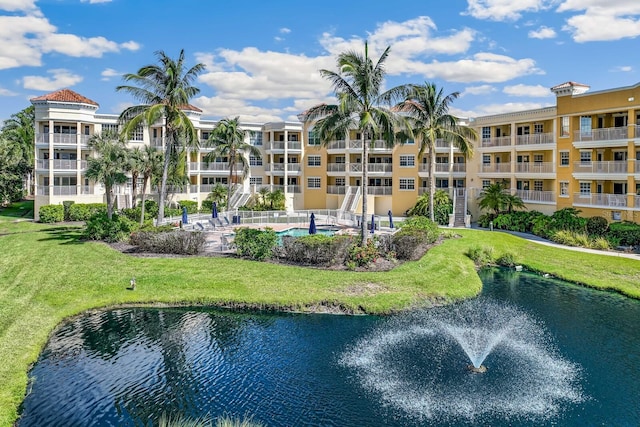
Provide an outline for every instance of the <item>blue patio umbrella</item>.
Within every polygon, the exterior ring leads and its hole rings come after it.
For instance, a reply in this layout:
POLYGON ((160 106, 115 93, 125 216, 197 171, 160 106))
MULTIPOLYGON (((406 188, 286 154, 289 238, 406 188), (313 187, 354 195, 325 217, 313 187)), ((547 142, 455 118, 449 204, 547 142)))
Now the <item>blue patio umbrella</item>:
POLYGON ((218 218, 217 202, 214 201, 212 204, 212 218, 218 218))
POLYGON ((388 212, 389 222, 389 226, 392 230, 394 228, 393 219, 392 211, 390 210, 388 212))
POLYGON ((315 216, 313 212, 310 217, 310 223, 309 230, 309 234, 316 234, 317 232, 317 230, 315 220, 315 216))
POLYGON ((374 233, 375 229, 375 216, 376 215, 372 214, 371 225, 370 232, 373 233, 374 233))
POLYGON ((184 224, 188 224, 187 208, 185 207, 183 207, 182 212, 182 223, 184 224))

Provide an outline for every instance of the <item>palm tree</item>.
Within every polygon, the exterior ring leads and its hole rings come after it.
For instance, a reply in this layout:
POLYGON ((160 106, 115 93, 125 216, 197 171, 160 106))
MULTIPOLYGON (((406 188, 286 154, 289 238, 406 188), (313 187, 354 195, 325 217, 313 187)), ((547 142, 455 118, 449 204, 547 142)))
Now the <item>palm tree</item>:
POLYGON ((505 206, 505 198, 507 195, 505 192, 505 185, 502 183, 494 183, 483 189, 478 197, 479 202, 478 206, 482 209, 493 210, 497 216, 505 206))
POLYGON ((162 165, 163 162, 162 155, 155 147, 150 146, 146 146, 142 151, 141 162, 141 171, 143 178, 143 182, 141 198, 141 213, 140 224, 144 225, 145 207, 145 198, 147 186, 147 183, 151 181, 152 177, 161 173, 162 165))
POLYGON ((224 200, 227 193, 227 190, 222 184, 218 183, 213 186, 207 198, 213 202, 216 202, 219 208, 221 207, 221 204, 224 200))
POLYGON ((527 209, 524 203, 520 197, 514 194, 505 194, 504 201, 504 207, 508 213, 512 213, 516 209, 527 209))
POLYGON ((113 186, 124 183, 128 180, 125 172, 127 165, 127 158, 126 143, 123 137, 109 131, 105 131, 100 134, 94 134, 90 139, 88 144, 95 152, 97 156, 88 159, 87 164, 86 177, 104 185, 107 202, 107 216, 110 221, 112 218, 114 205, 113 196, 113 186))
POLYGON ((331 82, 338 103, 334 105, 320 104, 303 113, 303 121, 313 123, 313 129, 324 146, 337 139, 344 139, 352 129, 360 133, 363 175, 361 184, 362 198, 361 244, 365 245, 368 234, 366 229, 368 170, 368 145, 365 140, 368 134, 372 141, 382 139, 390 146, 394 145, 397 139, 397 132, 403 129, 403 118, 389 107, 391 100, 395 99, 402 93, 402 88, 394 88, 381 94, 385 73, 384 64, 390 52, 390 47, 386 48, 376 63, 369 57, 368 44, 365 43, 364 55, 353 51, 342 53, 337 58, 338 72, 321 69, 320 74, 331 82))
POLYGON ((177 60, 170 58, 162 51, 156 52, 159 64, 147 65, 139 69, 136 74, 127 74, 123 76, 124 80, 134 85, 120 85, 115 90, 127 92, 142 104, 127 108, 120 114, 120 121, 125 124, 124 131, 128 136, 141 125, 150 126, 162 121, 166 130, 164 144, 164 160, 160 191, 158 218, 158 225, 163 221, 167 181, 169 173, 169 165, 174 153, 180 148, 198 146, 197 132, 193 124, 183 110, 200 90, 192 85, 198 75, 204 71, 204 64, 200 63, 186 70, 184 50, 181 50, 177 60))
POLYGON ((30 106, 17 113, 11 115, 10 118, 4 121, 1 134, 3 138, 18 149, 20 153, 20 161, 21 165, 20 169, 24 170, 25 174, 24 180, 28 196, 32 194, 32 177, 34 164, 35 152, 34 144, 35 142, 35 110, 34 106, 30 106))
POLYGON ((284 207, 285 197, 284 191, 280 189, 276 189, 267 195, 267 199, 269 202, 272 210, 276 210, 280 209, 284 207))
POLYGON ((244 156, 249 155, 259 157, 261 154, 257 148, 250 144, 245 142, 245 131, 240 127, 239 116, 232 119, 225 118, 219 121, 215 126, 210 135, 208 142, 214 149, 204 157, 205 162, 210 162, 218 158, 227 158, 229 170, 229 179, 227 193, 227 209, 230 208, 231 191, 236 169, 240 166, 242 173, 242 182, 245 179, 249 171, 249 164, 248 159, 244 156))
POLYGON ((264 186, 258 190, 258 192, 261 202, 262 206, 266 207, 267 202, 267 198, 270 192, 268 187, 264 186))
POLYGON ((138 179, 141 173, 144 166, 143 164, 144 158, 143 159, 144 154, 140 147, 136 147, 129 150, 127 154, 127 171, 131 174, 132 182, 132 206, 135 207, 136 205, 137 191, 137 187, 138 179))
POLYGON ((473 151, 473 146, 471 142, 477 140, 477 133, 472 128, 460 125, 458 119, 449 113, 450 104, 459 96, 458 91, 445 96, 442 89, 438 90, 434 83, 426 83, 422 85, 409 85, 404 101, 398 104, 397 109, 410 117, 413 133, 420 143, 418 157, 422 158, 425 152, 429 151, 429 181, 430 185, 429 196, 430 220, 434 220, 434 207, 435 181, 434 177, 435 163, 435 151, 436 141, 440 139, 457 147, 466 158, 471 158, 473 151))

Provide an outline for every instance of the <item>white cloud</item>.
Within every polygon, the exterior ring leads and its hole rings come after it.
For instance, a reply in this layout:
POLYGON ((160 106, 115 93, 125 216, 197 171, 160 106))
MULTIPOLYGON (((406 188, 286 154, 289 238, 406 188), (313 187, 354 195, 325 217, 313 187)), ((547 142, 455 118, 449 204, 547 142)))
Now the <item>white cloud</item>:
POLYGON ((0 96, 17 96, 18 94, 10 90, 0 87, 0 96))
POLYGON ((481 85, 479 86, 472 86, 466 87, 460 96, 463 97, 469 95, 485 95, 496 91, 497 90, 494 86, 488 85, 481 85))
POLYGON ((562 29, 572 34, 573 40, 577 42, 602 41, 618 40, 624 38, 634 38, 640 35, 640 2, 633 0, 566 0, 557 8, 558 12, 584 12, 584 13, 572 16, 566 20, 567 24, 562 29))
POLYGON ((284 28, 280 28, 279 31, 282 34, 287 34, 291 33, 291 30, 289 28, 283 27, 284 28))
POLYGON ((459 117, 472 117, 472 118, 498 114, 538 109, 554 105, 553 102, 547 104, 539 103, 515 102, 517 103, 507 103, 480 105, 476 106, 473 110, 460 110, 453 108, 451 109, 451 113, 459 117))
POLYGON ((100 79, 104 81, 108 81, 113 77, 118 77, 123 75, 123 73, 117 71, 111 68, 107 68, 101 72, 102 79, 100 79))
POLYGON ((547 27, 543 26, 536 30, 529 31, 528 36, 529 38, 540 39, 544 39, 555 38, 557 35, 554 29, 547 27))
POLYGON ((278 121, 283 119, 280 116, 282 109, 252 105, 241 99, 229 99, 217 96, 211 97, 200 96, 192 101, 194 105, 202 109, 205 115, 218 118, 239 116, 242 121, 254 121, 261 122, 278 121))
POLYGON ((631 72, 633 71, 633 67, 631 66, 618 66, 611 69, 611 71, 616 72, 631 72))
POLYGON ((83 77, 72 73, 68 70, 64 69, 52 69, 47 72, 52 75, 52 77, 40 76, 24 76, 22 80, 23 86, 26 89, 30 89, 42 91, 51 91, 75 85, 83 80, 83 77))
POLYGON ((514 21, 520 19, 523 12, 536 12, 549 8, 554 0, 468 0, 468 7, 465 13, 477 19, 491 20, 496 21, 503 21, 507 20, 514 21))
POLYGON ((39 10, 35 4, 36 0, 0 0, 0 10, 11 12, 26 12, 39 15, 41 14, 39 10))
POLYGON ((550 88, 540 85, 532 85, 516 84, 518 85, 506 86, 503 88, 503 92, 509 96, 528 97, 550 97, 554 95, 550 90, 550 88))
POLYGON ((113 1, 111 0, 81 0, 82 3, 88 3, 92 4, 107 3, 113 1))

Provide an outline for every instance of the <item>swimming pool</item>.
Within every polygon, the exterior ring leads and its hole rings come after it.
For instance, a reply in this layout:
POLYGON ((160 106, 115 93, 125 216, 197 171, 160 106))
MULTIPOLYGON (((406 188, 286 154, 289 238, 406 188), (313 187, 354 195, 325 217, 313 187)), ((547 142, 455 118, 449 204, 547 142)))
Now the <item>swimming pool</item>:
MULTIPOLYGON (((305 236, 309 234, 308 228, 288 228, 290 229, 280 231, 276 233, 279 237, 286 236, 298 237, 305 236)), ((337 229, 333 228, 323 228, 317 227, 317 234, 332 236, 336 233, 337 229)))

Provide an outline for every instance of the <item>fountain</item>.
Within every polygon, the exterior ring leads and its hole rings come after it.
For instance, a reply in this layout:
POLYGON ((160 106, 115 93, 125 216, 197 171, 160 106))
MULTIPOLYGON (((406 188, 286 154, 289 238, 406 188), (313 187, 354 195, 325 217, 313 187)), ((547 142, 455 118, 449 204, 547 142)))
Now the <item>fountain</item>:
POLYGON ((477 422, 484 416, 488 417, 500 414, 508 418, 547 419, 559 411, 565 402, 581 402, 583 398, 579 385, 579 367, 561 357, 555 349, 543 326, 525 313, 512 306, 484 299, 469 301, 452 306, 420 311, 392 319, 350 347, 341 357, 341 363, 355 372, 363 387, 377 396, 387 405, 401 410, 410 416, 442 422, 447 419, 464 419, 477 422), (427 370, 417 370, 417 366, 430 366, 427 370))

